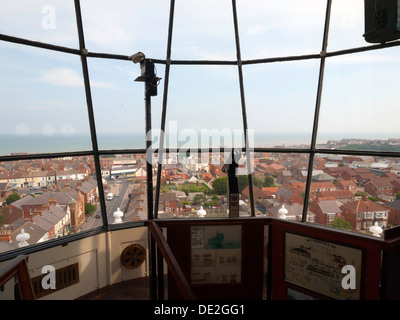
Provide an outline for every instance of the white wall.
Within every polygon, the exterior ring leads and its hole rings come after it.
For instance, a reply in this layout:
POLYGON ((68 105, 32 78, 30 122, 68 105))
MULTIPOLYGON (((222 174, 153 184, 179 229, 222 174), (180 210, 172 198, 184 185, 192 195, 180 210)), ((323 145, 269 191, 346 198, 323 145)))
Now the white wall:
MULTIPOLYGON (((66 300, 71 300, 77 298, 107 285, 148 275, 148 258, 142 265, 135 269, 127 269, 120 264, 120 255, 126 246, 135 243, 144 246, 147 251, 148 233, 147 227, 134 228, 115 231, 100 234, 79 240, 71 242, 64 246, 58 246, 37 252, 29 254, 29 259, 28 266, 31 278, 41 275, 43 266, 48 265, 54 266, 56 270, 63 267, 79 262, 79 282, 71 286, 55 292, 39 299, 48 300, 55 300, 59 299, 66 300)), ((0 293, 0 300, 6 300, 13 299, 13 286, 7 284, 4 291, 0 293)), ((6 264, 8 262, 1 262, 0 267, 6 264)))

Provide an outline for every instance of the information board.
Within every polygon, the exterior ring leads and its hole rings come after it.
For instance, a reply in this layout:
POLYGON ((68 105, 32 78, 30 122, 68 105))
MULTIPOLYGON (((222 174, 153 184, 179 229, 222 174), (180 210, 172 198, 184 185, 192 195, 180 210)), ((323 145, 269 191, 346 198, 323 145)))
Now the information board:
POLYGON ((241 283, 242 246, 242 225, 233 225, 223 226, 225 225, 211 226, 191 226, 191 284, 206 284, 241 283))
POLYGON ((286 232, 285 235, 285 267, 284 280, 288 282, 321 294, 337 299, 360 299, 360 292, 362 260, 362 250, 358 248, 349 247, 330 242, 298 235, 286 232), (343 284, 343 278, 348 274, 342 270, 346 270, 349 268, 354 271, 350 276, 354 277, 354 288, 349 288, 343 284))

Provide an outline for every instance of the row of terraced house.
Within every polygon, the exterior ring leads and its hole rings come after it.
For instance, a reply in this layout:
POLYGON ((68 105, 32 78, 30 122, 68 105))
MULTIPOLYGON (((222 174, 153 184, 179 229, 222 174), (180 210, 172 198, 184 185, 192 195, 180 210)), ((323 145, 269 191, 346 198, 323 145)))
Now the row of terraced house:
POLYGON ((89 176, 92 172, 90 161, 85 157, 73 158, 41 160, 30 160, 5 163, 0 163, 0 190, 2 206, 0 220, 0 251, 7 251, 19 245, 15 238, 23 231, 29 233, 30 237, 27 244, 33 244, 75 232, 85 220, 85 203, 97 204, 98 198, 98 189, 96 181, 89 176), (18 193, 21 198, 7 205, 4 200, 13 193, 18 193))

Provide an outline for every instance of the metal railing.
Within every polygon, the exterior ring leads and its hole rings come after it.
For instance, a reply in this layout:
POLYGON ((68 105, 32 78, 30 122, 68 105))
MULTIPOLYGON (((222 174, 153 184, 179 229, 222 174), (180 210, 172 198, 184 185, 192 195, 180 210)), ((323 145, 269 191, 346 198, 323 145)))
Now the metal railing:
MULTIPOLYGON (((162 258, 166 261, 169 271, 177 286, 179 291, 181 294, 183 299, 188 300, 195 300, 196 298, 187 280, 178 263, 167 242, 167 241, 158 225, 152 220, 148 220, 146 223, 148 226, 152 236, 157 244, 157 260, 159 269, 158 270, 158 276, 159 280, 164 278, 164 274, 162 266, 163 262, 161 258, 162 258)), ((163 292, 163 287, 159 282, 159 292, 163 292)), ((159 297, 163 298, 163 293, 159 293, 159 297)))
POLYGON ((12 260, 0 269, 0 287, 2 287, 10 280, 15 277, 18 279, 17 284, 18 291, 16 297, 22 300, 34 300, 34 293, 31 281, 27 264, 28 262, 28 255, 19 255, 12 260))

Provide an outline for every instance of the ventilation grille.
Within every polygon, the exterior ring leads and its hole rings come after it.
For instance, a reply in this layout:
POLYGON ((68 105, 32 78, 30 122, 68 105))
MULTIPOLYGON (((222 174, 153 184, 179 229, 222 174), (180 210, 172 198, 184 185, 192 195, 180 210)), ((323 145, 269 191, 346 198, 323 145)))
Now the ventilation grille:
POLYGON ((76 263, 56 270, 55 273, 56 289, 44 289, 42 285, 42 280, 47 274, 43 274, 39 276, 32 278, 31 280, 34 292, 35 299, 42 297, 55 292, 79 282, 79 265, 80 264, 76 263))

